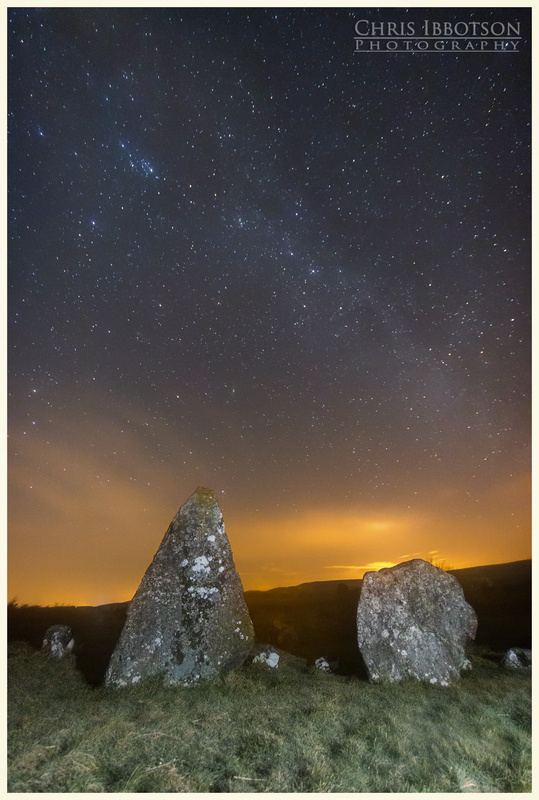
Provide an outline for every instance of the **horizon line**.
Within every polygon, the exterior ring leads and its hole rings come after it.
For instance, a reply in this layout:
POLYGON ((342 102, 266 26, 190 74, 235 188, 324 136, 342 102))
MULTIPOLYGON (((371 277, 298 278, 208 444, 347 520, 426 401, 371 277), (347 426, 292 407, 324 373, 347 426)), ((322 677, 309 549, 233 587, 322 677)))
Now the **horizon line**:
MULTIPOLYGON (((51 604, 27 603, 19 602, 16 595, 9 600, 7 605, 13 604, 17 607, 35 607, 46 608, 63 607, 82 608, 86 607, 91 608, 96 608, 109 605, 120 605, 132 602, 136 589, 132 597, 127 600, 113 600, 108 602, 93 604, 88 603, 58 602, 51 604)), ((282 585, 272 587, 264 589, 244 589, 244 594, 251 592, 267 592, 279 589, 288 589, 311 583, 322 583, 345 582, 354 580, 359 582, 363 578, 337 578, 326 580, 306 580, 296 584, 282 585)), ((466 567, 457 567, 448 569, 447 572, 451 572, 508 565, 528 561, 532 562, 532 556, 528 558, 492 563, 482 564, 466 567)))

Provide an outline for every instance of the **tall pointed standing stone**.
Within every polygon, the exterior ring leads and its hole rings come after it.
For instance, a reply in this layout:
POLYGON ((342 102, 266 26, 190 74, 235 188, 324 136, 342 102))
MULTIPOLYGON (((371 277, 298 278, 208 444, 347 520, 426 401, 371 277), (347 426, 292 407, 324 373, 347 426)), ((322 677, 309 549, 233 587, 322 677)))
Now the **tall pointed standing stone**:
POLYGON ((153 675, 162 675, 165 685, 189 685, 243 664, 255 635, 244 597, 242 583, 235 567, 221 512, 213 491, 199 487, 176 514, 140 584, 128 610, 126 622, 106 673, 105 683, 109 686, 127 686, 153 675))

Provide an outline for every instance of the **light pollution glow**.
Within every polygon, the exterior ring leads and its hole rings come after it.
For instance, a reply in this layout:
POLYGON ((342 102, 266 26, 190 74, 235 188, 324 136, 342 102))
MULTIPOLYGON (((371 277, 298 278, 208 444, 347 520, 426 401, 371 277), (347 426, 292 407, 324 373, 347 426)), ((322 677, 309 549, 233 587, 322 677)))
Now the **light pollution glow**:
POLYGON ((35 431, 11 437, 11 468, 9 474, 9 599, 16 597, 19 603, 93 605, 130 600, 177 510, 199 484, 216 490, 235 561, 246 590, 295 585, 303 582, 362 578, 363 573, 416 557, 444 562, 453 569, 530 558, 530 477, 526 473, 501 481, 464 502, 461 490, 448 485, 409 504, 395 502, 389 507, 306 502, 257 507, 254 478, 250 491, 229 488, 215 469, 204 465, 203 455, 197 457, 198 468, 187 464, 181 470, 151 456, 139 437, 127 429, 120 435, 115 421, 106 421, 89 413, 74 421, 63 420, 64 434, 44 438, 35 431))

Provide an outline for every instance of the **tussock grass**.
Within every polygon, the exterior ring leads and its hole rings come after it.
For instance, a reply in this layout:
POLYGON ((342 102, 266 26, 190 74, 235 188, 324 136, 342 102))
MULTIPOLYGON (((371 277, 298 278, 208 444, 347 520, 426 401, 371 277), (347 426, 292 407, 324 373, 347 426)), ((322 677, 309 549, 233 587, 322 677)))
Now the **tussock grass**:
POLYGON ((471 657, 474 669, 449 689, 416 683, 386 686, 321 673, 284 654, 276 671, 257 664, 237 671, 216 682, 189 688, 163 688, 157 680, 123 690, 89 687, 76 670, 74 658, 52 663, 26 645, 18 643, 9 646, 9 792, 531 792, 531 674, 509 673, 477 654, 471 657))

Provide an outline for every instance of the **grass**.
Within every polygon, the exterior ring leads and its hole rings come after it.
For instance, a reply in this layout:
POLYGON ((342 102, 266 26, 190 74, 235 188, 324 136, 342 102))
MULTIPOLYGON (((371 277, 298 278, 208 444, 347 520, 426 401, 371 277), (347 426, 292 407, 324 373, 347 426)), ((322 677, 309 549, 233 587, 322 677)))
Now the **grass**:
POLYGON ((258 664, 243 668, 217 681, 190 688, 164 688, 156 681, 123 690, 89 687, 76 669, 73 657, 52 663, 26 644, 16 642, 8 646, 9 684, 8 791, 13 792, 508 792, 531 792, 531 674, 523 672, 510 673, 477 652, 470 654, 474 669, 453 686, 446 689, 414 682, 385 686, 319 672, 304 666, 304 662, 282 653, 277 671, 258 664))

